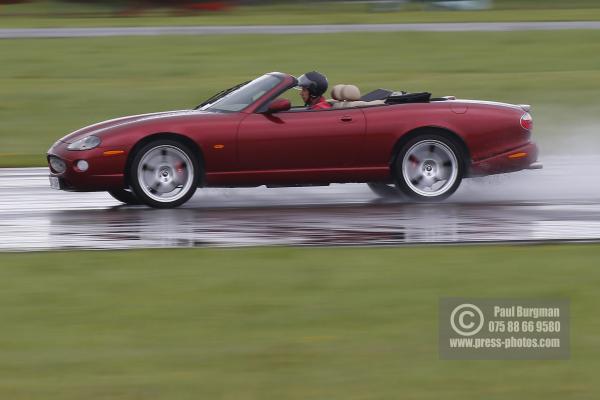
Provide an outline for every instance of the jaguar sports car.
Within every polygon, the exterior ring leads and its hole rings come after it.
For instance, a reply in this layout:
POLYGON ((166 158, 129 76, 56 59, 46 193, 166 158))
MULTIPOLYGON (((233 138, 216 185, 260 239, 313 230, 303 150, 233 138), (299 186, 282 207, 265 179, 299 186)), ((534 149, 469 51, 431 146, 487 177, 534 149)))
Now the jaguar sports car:
POLYGON ((247 187, 264 185, 271 187, 327 185, 333 183, 366 183, 377 195, 402 197, 414 201, 439 201, 454 193, 464 178, 539 168, 537 147, 531 139, 532 121, 528 105, 516 105, 494 102, 456 99, 452 96, 434 98, 428 93, 410 93, 380 89, 362 95, 355 85, 336 85, 331 92, 330 108, 315 110, 292 106, 284 92, 297 87, 297 79, 289 74, 273 72, 225 90, 192 109, 122 117, 82 128, 58 140, 48 151, 47 158, 50 170, 50 183, 53 188, 70 191, 106 191, 121 202, 163 208, 176 207, 186 202, 199 187, 247 187))

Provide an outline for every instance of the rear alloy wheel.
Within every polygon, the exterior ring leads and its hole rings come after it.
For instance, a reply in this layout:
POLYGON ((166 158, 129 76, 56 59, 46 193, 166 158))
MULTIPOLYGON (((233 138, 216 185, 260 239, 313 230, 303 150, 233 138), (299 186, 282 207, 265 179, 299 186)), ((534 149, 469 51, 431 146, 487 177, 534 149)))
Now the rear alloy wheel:
POLYGON ((123 189, 116 189, 108 192, 113 198, 119 201, 128 205, 137 205, 141 204, 140 200, 137 197, 131 190, 123 189))
POLYGON ((395 173, 398 189, 413 200, 427 202, 439 201, 445 199, 455 192, 461 183, 464 172, 464 162, 461 150, 454 142, 440 135, 429 134, 420 136, 408 142, 400 151, 395 162, 395 173))
POLYGON ((198 185, 200 174, 199 164, 192 152, 184 145, 176 141, 164 139, 152 142, 141 148, 134 157, 130 170, 130 181, 135 194, 144 204, 157 208, 174 208, 183 204, 192 197, 198 185))

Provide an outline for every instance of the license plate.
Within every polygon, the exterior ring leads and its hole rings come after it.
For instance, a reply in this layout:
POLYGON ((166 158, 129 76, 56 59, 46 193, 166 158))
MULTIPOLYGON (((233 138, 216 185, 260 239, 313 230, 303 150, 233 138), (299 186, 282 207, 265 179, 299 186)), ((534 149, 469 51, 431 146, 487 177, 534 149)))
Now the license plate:
POLYGON ((50 187, 53 189, 59 190, 61 189, 60 185, 60 181, 58 177, 56 177, 50 176, 49 179, 50 183, 50 187))

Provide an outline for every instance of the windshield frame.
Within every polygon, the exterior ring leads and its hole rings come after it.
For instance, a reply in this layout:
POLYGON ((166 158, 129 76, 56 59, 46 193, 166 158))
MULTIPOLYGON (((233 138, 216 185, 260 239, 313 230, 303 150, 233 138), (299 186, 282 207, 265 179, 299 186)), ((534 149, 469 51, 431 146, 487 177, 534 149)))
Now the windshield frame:
MULTIPOLYGON (((254 105, 259 103, 267 96, 280 87, 285 80, 285 74, 277 73, 269 73, 260 76, 250 81, 244 82, 222 91, 214 95, 199 105, 194 109, 201 111, 231 113, 243 112, 254 105), (263 93, 257 98, 248 104, 237 110, 231 110, 219 108, 218 107, 219 102, 230 96, 237 94, 249 85, 265 77, 271 77, 277 80, 263 93)), ((277 90, 278 94, 281 90, 277 90)))
POLYGON ((229 88, 216 93, 204 101, 194 108, 194 110, 198 110, 210 104, 212 104, 221 99, 221 98, 234 91, 240 89, 252 81, 249 80, 233 86, 229 88))

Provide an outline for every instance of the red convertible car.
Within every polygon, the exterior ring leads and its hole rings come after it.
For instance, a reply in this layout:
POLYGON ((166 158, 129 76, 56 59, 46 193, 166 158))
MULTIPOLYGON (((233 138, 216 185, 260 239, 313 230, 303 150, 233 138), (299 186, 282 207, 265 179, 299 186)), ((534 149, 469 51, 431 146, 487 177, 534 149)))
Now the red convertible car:
POLYGON ((56 142, 47 152, 51 186, 56 189, 76 191, 107 191, 118 200, 130 204, 140 203, 159 208, 176 207, 186 202, 199 187, 242 187, 266 185, 270 187, 327 185, 331 183, 367 183, 375 193, 384 196, 400 196, 416 201, 437 201, 447 198, 457 189, 463 178, 539 168, 537 147, 531 140, 532 119, 527 105, 514 105, 487 101, 459 100, 453 97, 431 98, 429 93, 405 93, 379 89, 362 96, 355 85, 336 85, 332 91, 331 109, 309 110, 304 107, 291 107, 290 101, 279 97, 297 85, 297 79, 289 74, 273 72, 230 88, 212 97, 194 109, 130 116, 103 122, 75 131, 56 142))

